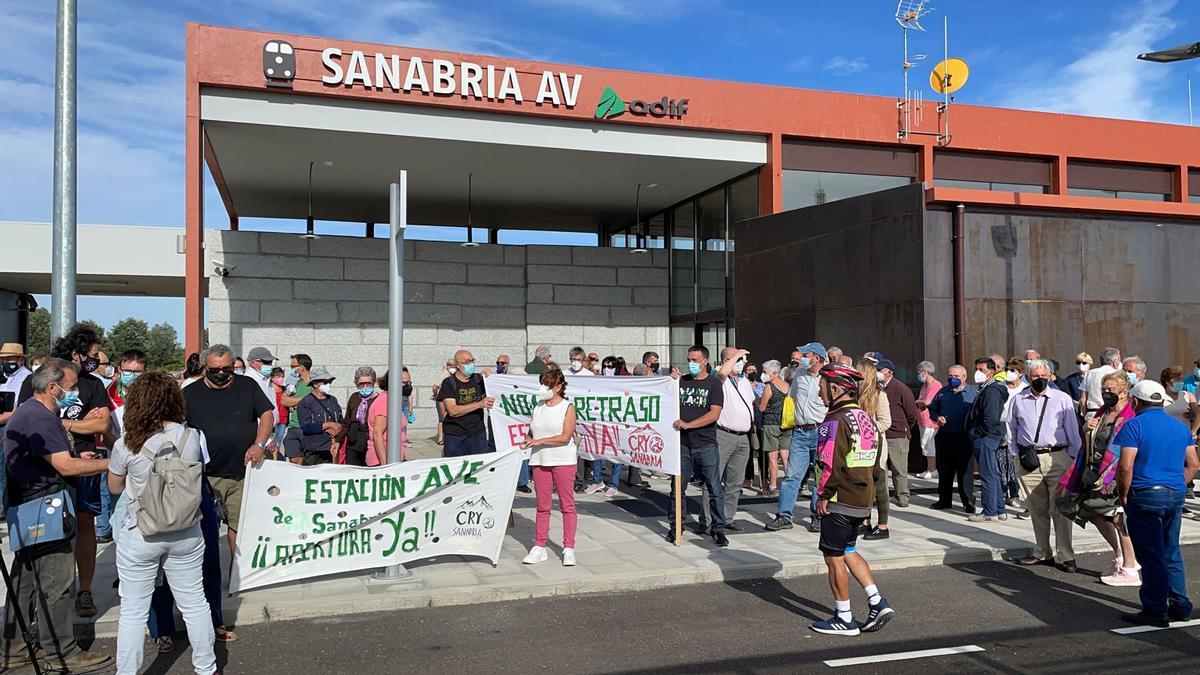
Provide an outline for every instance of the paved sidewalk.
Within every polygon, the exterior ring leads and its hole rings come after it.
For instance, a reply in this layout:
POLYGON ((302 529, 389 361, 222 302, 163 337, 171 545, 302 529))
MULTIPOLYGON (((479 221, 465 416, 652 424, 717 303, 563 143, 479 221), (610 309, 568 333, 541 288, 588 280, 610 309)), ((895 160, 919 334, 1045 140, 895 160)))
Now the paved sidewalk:
MULTIPOLYGON (((413 575, 405 581, 388 583, 371 581, 369 572, 351 573, 249 591, 225 600, 226 622, 241 625, 280 620, 442 605, 459 605, 525 598, 646 589, 727 580, 770 577, 781 578, 825 573, 825 567, 817 546, 817 535, 798 527, 782 532, 766 532, 763 527, 775 510, 775 501, 753 497, 747 489, 736 521, 745 531, 729 533, 731 545, 718 550, 709 539, 686 531, 680 548, 665 541, 665 506, 670 483, 665 480, 652 480, 650 490, 624 489, 619 496, 577 495, 579 521, 576 548, 579 565, 570 569, 560 565, 561 520, 556 511, 551 522, 551 560, 535 566, 522 565, 521 560, 533 540, 534 496, 518 493, 514 505, 515 526, 509 529, 499 564, 453 555, 410 564, 413 575)), ((990 560, 1028 554, 1033 542, 1031 522, 1016 519, 1012 510, 1008 522, 986 525, 969 523, 961 510, 933 511, 933 482, 909 478, 914 492, 911 507, 891 509, 892 536, 888 541, 860 542, 859 549, 877 570, 990 560)), ((100 611, 93 624, 96 636, 115 636, 118 614, 112 545, 102 548, 93 592, 100 611)), ((1095 529, 1074 529, 1075 550, 1080 553, 1108 550, 1095 529)), ((434 456, 441 449, 423 438, 409 451, 412 457, 434 456)), ((1184 521, 1183 543, 1200 543, 1200 522, 1184 521)), ((806 513, 808 503, 802 499, 796 514, 806 513)), ((1200 510, 1200 502, 1188 503, 1200 510)))

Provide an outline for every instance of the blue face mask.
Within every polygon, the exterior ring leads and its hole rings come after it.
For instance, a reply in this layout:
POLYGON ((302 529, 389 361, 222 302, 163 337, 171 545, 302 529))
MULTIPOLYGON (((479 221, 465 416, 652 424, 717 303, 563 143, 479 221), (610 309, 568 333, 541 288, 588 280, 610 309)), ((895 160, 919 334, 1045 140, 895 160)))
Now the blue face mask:
POLYGON ((947 381, 948 386, 952 389, 956 389, 962 385, 962 379, 955 377, 949 377, 947 381))
POLYGON ((292 378, 299 378, 299 373, 297 369, 290 369, 289 373, 292 378))
POLYGON ((364 386, 357 389, 358 393, 363 397, 370 397, 374 392, 374 386, 364 386))
POLYGON ((803 370, 810 370, 812 363, 810 357, 802 357, 799 362, 799 368, 803 370))
POLYGON ((73 391, 64 391, 62 396, 56 399, 57 406, 60 410, 64 410, 80 403, 80 398, 78 390, 73 391))
POLYGON ((265 364, 259 368, 260 374, 265 378, 270 378, 273 371, 273 367, 269 364, 265 364))
POLYGON ((1181 393, 1184 389, 1182 382, 1173 382, 1172 385, 1172 390, 1177 393, 1181 393))
POLYGON ((476 367, 474 362, 466 364, 462 367, 462 372, 469 377, 475 374, 476 367))
POLYGON ((1131 386, 1136 385, 1138 381, 1136 374, 1127 372, 1126 374, 1128 379, 1131 386))
POLYGON ((927 382, 927 376, 923 373, 919 373, 918 376, 918 381, 923 384, 927 382))
POLYGON ((688 368, 689 372, 692 376, 696 376, 700 374, 702 369, 700 364, 696 362, 688 362, 688 368))
POLYGON ((122 386, 127 388, 131 386, 133 382, 137 379, 140 373, 130 372, 122 372, 120 376, 120 382, 122 386))

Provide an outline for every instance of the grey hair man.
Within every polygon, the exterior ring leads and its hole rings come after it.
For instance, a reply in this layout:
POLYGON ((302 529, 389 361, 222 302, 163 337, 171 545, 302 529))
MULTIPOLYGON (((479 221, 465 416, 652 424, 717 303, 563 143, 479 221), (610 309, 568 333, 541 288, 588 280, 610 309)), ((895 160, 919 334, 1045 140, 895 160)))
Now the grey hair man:
POLYGON ((569 353, 569 368, 565 374, 576 376, 585 375, 594 375, 591 369, 586 367, 587 353, 582 347, 576 346, 571 349, 569 353))
POLYGON ((1139 356, 1133 355, 1122 360, 1122 368, 1129 379, 1131 388, 1140 381, 1146 378, 1147 365, 1139 356))
POLYGON ((1120 350, 1115 347, 1105 347, 1100 354, 1100 365, 1089 369, 1083 380, 1079 402, 1079 410, 1090 420, 1103 405, 1102 398, 1102 378, 1122 368, 1122 362, 1120 350))
POLYGON ((551 360, 551 351, 549 347, 545 345, 539 345, 535 350, 535 357, 526 365, 524 370, 528 374, 534 374, 539 375, 544 372, 551 360))

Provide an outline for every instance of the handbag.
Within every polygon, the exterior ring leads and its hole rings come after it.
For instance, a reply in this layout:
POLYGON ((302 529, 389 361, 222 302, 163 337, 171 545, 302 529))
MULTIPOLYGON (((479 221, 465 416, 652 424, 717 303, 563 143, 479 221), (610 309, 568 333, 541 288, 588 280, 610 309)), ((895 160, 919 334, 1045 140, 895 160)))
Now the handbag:
POLYGON ((795 407, 794 400, 790 395, 784 394, 784 401, 782 409, 782 414, 780 426, 782 430, 792 430, 795 426, 795 407))
MULTIPOLYGON (((1036 446, 1019 446, 1019 461, 1021 466, 1025 471, 1030 472, 1037 470, 1040 466, 1040 460, 1037 455, 1036 446)), ((1037 426, 1035 431, 1034 442, 1037 443, 1040 438, 1040 433, 1048 401, 1048 397, 1043 397, 1043 403, 1037 426)))
POLYGON ((741 395, 736 382, 734 386, 735 395, 743 404, 750 416, 750 429, 748 433, 749 437, 749 448, 751 452, 757 452, 760 448, 758 430, 754 422, 754 415, 749 405, 741 395))
POLYGON ((14 553, 26 547, 56 542, 74 537, 75 531, 75 510, 68 490, 60 489, 42 496, 34 498, 7 510, 6 517, 9 525, 10 547, 14 553))

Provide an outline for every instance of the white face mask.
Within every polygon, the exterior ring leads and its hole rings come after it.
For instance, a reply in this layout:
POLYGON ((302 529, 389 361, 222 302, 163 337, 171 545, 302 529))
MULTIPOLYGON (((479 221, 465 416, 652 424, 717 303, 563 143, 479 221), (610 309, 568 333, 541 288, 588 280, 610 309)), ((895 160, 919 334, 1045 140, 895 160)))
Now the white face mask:
POLYGON ((1015 382, 1020 379, 1020 375, 1015 371, 1007 370, 1005 373, 1005 377, 1007 382, 1011 383, 1015 382))
POLYGON ((604 368, 603 371, 603 375, 606 376, 611 376, 615 375, 615 369, 613 368, 604 368))
POLYGON ((553 398, 553 392, 549 388, 544 385, 541 385, 537 394, 537 399, 540 401, 547 401, 553 398))
POLYGON ((1082 364, 1078 366, 1078 368, 1081 373, 1087 373, 1090 368, 1090 364, 1082 364))
POLYGON ((448 366, 447 371, 450 375, 455 375, 457 371, 457 367, 449 367, 448 366))
POLYGON ((983 371, 975 370, 974 381, 977 384, 984 384, 988 382, 989 378, 987 374, 983 371))
POLYGON ((325 383, 318 387, 319 391, 327 396, 332 394, 332 389, 331 384, 325 383))
POLYGON ((583 362, 580 360, 572 360, 571 362, 570 369, 574 372, 579 372, 583 367, 583 362))
POLYGON ((742 373, 745 367, 745 360, 739 360, 735 362, 732 368, 734 373, 742 373))

